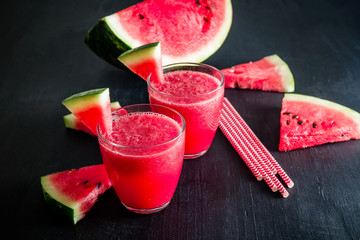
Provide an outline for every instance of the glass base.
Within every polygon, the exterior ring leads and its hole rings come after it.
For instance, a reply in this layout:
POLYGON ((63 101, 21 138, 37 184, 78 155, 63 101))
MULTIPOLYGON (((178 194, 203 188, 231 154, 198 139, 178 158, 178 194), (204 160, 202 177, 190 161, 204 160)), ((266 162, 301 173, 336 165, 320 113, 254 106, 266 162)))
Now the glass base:
POLYGON ((139 209, 127 206, 124 204, 122 205, 124 205, 126 209, 135 213, 144 214, 149 214, 158 212, 162 210, 167 207, 170 202, 170 201, 161 206, 156 208, 150 209, 139 209))
POLYGON ((184 155, 184 159, 194 159, 199 157, 203 155, 207 152, 208 149, 205 150, 199 153, 193 154, 186 154, 184 155))

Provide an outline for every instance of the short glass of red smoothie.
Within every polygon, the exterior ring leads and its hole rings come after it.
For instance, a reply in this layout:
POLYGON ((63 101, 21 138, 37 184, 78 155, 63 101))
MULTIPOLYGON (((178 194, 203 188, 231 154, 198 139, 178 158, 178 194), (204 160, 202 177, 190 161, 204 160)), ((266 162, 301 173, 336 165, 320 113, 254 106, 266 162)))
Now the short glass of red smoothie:
POLYGON ((139 104, 121 108, 112 112, 112 133, 103 133, 98 126, 98 137, 102 158, 107 172, 114 188, 122 204, 130 211, 144 214, 157 212, 165 208, 169 203, 172 198, 176 188, 182 168, 185 145, 185 122, 182 116, 176 111, 167 107, 163 106, 148 104, 139 104))
POLYGON ((222 73, 214 67, 200 63, 176 63, 163 67, 164 76, 164 80, 161 84, 154 79, 150 75, 147 80, 149 99, 151 104, 157 104, 169 107, 176 110, 184 117, 186 124, 185 149, 185 158, 190 159, 199 157, 206 153, 212 142, 219 123, 224 96, 224 77, 222 73))

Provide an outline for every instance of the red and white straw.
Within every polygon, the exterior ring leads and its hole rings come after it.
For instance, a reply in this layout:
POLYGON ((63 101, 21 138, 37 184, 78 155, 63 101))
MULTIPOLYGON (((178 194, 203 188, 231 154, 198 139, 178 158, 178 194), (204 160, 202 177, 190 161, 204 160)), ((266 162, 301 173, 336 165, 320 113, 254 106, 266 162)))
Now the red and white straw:
POLYGON ((290 188, 294 186, 293 182, 277 162, 266 148, 257 137, 228 100, 225 98, 221 117, 219 127, 241 157, 254 175, 259 180, 263 179, 271 189, 273 191, 279 190, 283 197, 288 197, 289 193, 288 192, 274 174, 278 173, 287 185, 290 188))
POLYGON ((224 129, 229 132, 227 136, 229 136, 233 139, 230 142, 239 146, 240 147, 235 147, 235 148, 239 154, 243 159, 247 166, 252 165, 253 165, 258 172, 260 172, 260 175, 255 175, 255 177, 259 180, 264 179, 264 180, 271 189, 273 192, 277 191, 277 189, 275 185, 268 176, 264 174, 264 170, 263 169, 258 162, 253 160, 252 155, 249 150, 244 144, 242 141, 239 141, 239 137, 236 135, 234 131, 230 126, 229 122, 226 121, 228 120, 224 120, 224 116, 222 114, 220 122, 220 129, 224 129))

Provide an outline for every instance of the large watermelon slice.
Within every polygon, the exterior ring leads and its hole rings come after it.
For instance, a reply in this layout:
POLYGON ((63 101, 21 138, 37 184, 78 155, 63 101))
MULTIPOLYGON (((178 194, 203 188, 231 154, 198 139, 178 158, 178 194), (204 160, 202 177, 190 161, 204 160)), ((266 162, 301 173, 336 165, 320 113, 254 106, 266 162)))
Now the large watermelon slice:
POLYGON ((100 124, 100 126, 104 132, 109 133, 112 131, 111 105, 110 101, 109 90, 108 88, 102 88, 98 89, 90 90, 84 92, 78 93, 71 96, 62 101, 63 105, 67 107, 69 111, 73 113, 93 134, 97 136, 97 125, 100 124))
POLYGON ((41 183, 44 197, 49 207, 62 216, 71 220, 75 224, 84 217, 87 212, 91 209, 97 200, 98 196, 111 187, 111 183, 106 172, 104 165, 100 164, 81 168, 77 170, 75 169, 51 174, 41 177, 41 183))
MULTIPOLYGON (((76 118, 74 114, 71 113, 64 116, 63 117, 65 127, 71 129, 82 131, 91 135, 94 135, 92 131, 87 127, 77 118, 76 118)), ((121 108, 121 107, 118 101, 111 103, 111 111, 121 108)))
POLYGON ((265 57, 262 59, 255 62, 251 62, 237 65, 232 67, 221 70, 225 77, 225 88, 235 88, 248 89, 268 91, 285 92, 294 92, 294 79, 292 74, 288 66, 278 55, 275 54, 270 56, 265 57))
POLYGON ((157 43, 152 43, 144 45, 140 47, 129 50, 120 55, 117 59, 120 61, 132 71, 138 75, 146 81, 149 75, 151 74, 154 81, 161 82, 163 81, 163 73, 162 56, 160 44, 159 42, 155 42, 157 43))
POLYGON ((285 94, 282 103, 280 122, 280 138, 279 151, 287 151, 295 149, 304 148, 322 144, 342 141, 346 141, 352 139, 360 139, 360 114, 354 110, 333 102, 315 97, 297 94, 285 94))
POLYGON ((161 42, 163 55, 163 64, 166 65, 171 63, 188 61, 193 62, 201 62, 218 50, 226 38, 232 23, 232 5, 230 0, 146 0, 144 1, 101 19, 98 22, 88 33, 85 39, 85 43, 100 57, 115 66, 124 67, 116 58, 127 50, 151 43, 156 42, 161 42))

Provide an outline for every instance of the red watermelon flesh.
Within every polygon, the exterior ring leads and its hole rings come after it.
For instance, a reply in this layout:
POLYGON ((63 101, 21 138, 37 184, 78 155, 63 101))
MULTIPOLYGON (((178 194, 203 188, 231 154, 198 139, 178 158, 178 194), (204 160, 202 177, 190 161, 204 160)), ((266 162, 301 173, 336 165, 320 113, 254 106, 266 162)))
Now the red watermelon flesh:
POLYGON ((41 177, 41 183, 45 199, 51 208, 63 216, 71 219, 74 224, 84 217, 87 212, 91 209, 97 200, 98 196, 102 194, 111 187, 111 183, 106 172, 104 164, 90 166, 51 174, 41 177))
POLYGON ((255 62, 251 62, 237 65, 232 67, 221 70, 225 77, 225 88, 236 88, 258 90, 268 91, 285 92, 294 92, 294 81, 293 76, 287 64, 277 55, 272 55, 255 62))
POLYGON ((67 107, 69 111, 73 113, 86 127, 90 129, 93 134, 97 136, 97 130, 98 123, 103 131, 107 133, 111 133, 112 129, 111 105, 110 101, 109 90, 108 88, 100 88, 78 93, 71 96, 62 101, 63 105, 67 107))
POLYGON ((279 151, 288 151, 296 149, 310 147, 322 144, 345 141, 352 139, 360 139, 360 114, 352 109, 330 101, 314 97, 297 94, 285 94, 282 103, 280 122, 280 138, 279 151))
POLYGON ((63 117, 64 121, 64 124, 66 128, 72 129, 84 132, 90 135, 91 135, 95 136, 91 130, 76 117, 74 116, 76 115, 69 113, 71 114, 68 114, 63 117))
MULTIPOLYGON (((86 133, 94 136, 93 132, 81 121, 77 118, 76 118, 74 114, 68 114, 63 117, 65 127, 67 128, 85 132, 86 133)), ((111 103, 111 111, 117 110, 117 109, 121 108, 121 107, 118 101, 111 103)))

